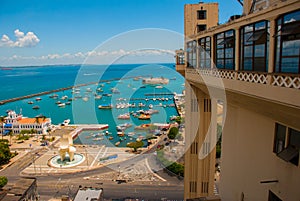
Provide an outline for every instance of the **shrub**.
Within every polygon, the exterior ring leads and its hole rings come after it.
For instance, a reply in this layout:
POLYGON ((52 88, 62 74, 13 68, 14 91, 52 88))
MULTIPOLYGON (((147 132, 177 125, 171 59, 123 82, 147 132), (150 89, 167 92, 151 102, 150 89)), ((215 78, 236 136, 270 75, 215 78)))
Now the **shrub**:
POLYGON ((0 188, 4 187, 7 183, 8 181, 7 177, 4 176, 0 176, 0 188))

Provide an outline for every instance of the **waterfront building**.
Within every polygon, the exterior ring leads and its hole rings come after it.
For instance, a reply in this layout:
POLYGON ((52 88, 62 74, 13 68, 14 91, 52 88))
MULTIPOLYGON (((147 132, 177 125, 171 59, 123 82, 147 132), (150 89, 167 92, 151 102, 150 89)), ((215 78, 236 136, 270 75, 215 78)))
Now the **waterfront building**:
POLYGON ((9 133, 10 131, 14 134, 18 134, 23 130, 29 130, 29 131, 33 129, 38 134, 46 134, 51 125, 51 118, 42 117, 38 117, 32 118, 25 117, 24 118, 22 114, 18 114, 14 111, 12 110, 7 112, 7 116, 5 117, 3 122, 0 125, 0 134, 4 134, 5 135, 9 133))
MULTIPOLYGON (((211 200, 240 201, 248 200, 291 201, 300 199, 300 173, 299 160, 300 138, 300 13, 300 0, 261 0, 257 1, 243 0, 243 14, 239 16, 233 16, 227 23, 215 26, 198 33, 193 33, 186 31, 185 50, 177 51, 177 62, 184 51, 185 63, 176 66, 177 71, 185 75, 186 81, 186 118, 186 135, 185 174, 184 198, 187 200, 205 197, 211 200), (223 106, 223 123, 220 177, 220 183, 216 186, 214 181, 215 171, 215 149, 217 126, 217 106, 223 106)), ((185 17, 189 15, 198 16, 198 9, 185 10, 185 17)), ((185 29, 195 28, 194 24, 185 19, 185 29)), ((205 3, 200 2, 196 7, 205 7, 205 3)), ((207 11, 206 16, 211 16, 207 11)))

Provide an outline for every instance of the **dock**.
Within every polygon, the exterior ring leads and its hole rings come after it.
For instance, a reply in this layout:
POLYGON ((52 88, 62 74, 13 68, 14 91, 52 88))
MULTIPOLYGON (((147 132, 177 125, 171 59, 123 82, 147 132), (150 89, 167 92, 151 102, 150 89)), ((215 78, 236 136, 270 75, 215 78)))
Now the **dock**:
POLYGON ((114 78, 107 80, 101 80, 98 82, 92 82, 80 84, 72 86, 65 87, 57 89, 55 89, 47 91, 37 93, 23 96, 19 97, 12 98, 0 101, 0 105, 2 105, 11 102, 17 101, 34 97, 45 95, 57 92, 67 90, 71 90, 69 89, 76 88, 91 85, 99 83, 103 83, 113 81, 124 79, 130 79, 139 77, 140 78, 144 76, 128 76, 130 77, 120 78, 114 78))

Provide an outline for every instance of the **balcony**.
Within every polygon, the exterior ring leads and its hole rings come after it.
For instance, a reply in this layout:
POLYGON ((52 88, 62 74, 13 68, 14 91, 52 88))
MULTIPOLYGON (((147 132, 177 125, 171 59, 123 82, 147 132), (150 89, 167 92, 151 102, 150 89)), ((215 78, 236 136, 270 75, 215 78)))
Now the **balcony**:
POLYGON ((218 87, 216 88, 224 87, 226 92, 232 92, 249 96, 278 103, 295 107, 300 108, 300 95, 299 91, 300 87, 300 74, 291 74, 265 73, 258 72, 244 71, 238 71, 215 69, 202 69, 186 68, 185 75, 186 79, 191 82, 197 84, 205 85, 209 87, 218 87), (215 83, 219 83, 222 82, 221 86, 215 83))

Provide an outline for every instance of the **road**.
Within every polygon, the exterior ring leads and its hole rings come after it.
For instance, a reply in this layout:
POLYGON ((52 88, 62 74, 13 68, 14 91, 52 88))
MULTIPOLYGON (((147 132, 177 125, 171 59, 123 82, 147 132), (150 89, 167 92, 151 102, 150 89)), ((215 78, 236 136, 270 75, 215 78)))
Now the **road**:
MULTIPOLYGON (((144 199, 145 200, 160 200, 163 198, 175 200, 183 200, 183 181, 180 181, 177 177, 173 177, 163 172, 157 163, 154 154, 150 153, 148 154, 143 154, 131 159, 96 169, 89 170, 84 172, 80 172, 72 174, 50 175, 37 176, 38 192, 40 196, 40 200, 48 200, 51 198, 58 198, 64 195, 69 195, 70 197, 74 197, 80 185, 85 186, 100 187, 104 189, 104 199, 119 199, 127 197, 144 199), (119 183, 115 180, 128 176, 134 181, 132 181, 125 183, 119 183)), ((4 175, 8 177, 9 183, 14 183, 19 177, 21 171, 33 162, 34 157, 38 157, 41 153, 36 153, 36 152, 30 152, 10 166, 0 172, 0 175, 4 175)))

